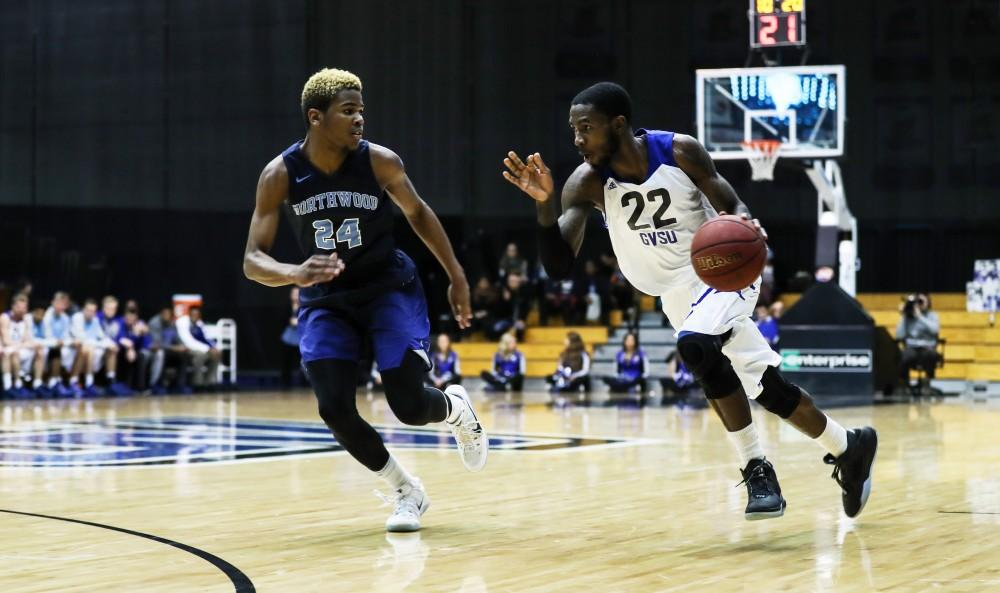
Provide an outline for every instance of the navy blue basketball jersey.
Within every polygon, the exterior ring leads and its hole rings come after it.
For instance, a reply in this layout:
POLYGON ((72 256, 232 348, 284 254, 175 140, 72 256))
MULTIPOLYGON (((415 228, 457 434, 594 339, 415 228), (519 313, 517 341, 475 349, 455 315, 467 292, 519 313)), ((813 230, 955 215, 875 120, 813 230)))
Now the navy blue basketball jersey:
POLYGON ((302 150, 301 140, 281 153, 289 176, 288 215, 304 255, 336 253, 345 264, 345 271, 329 282, 302 289, 300 298, 303 305, 319 305, 352 296, 369 296, 386 289, 398 288, 415 277, 415 265, 405 254, 395 248, 392 205, 376 179, 372 168, 368 141, 362 140, 358 148, 350 152, 338 170, 328 176, 313 165, 302 150))

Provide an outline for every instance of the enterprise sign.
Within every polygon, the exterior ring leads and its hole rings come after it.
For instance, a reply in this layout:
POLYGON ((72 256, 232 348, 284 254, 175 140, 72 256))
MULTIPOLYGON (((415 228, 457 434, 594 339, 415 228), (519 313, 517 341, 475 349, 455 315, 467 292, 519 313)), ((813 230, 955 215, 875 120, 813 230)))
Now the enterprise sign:
POLYGON ((864 373, 872 371, 872 351, 864 349, 784 349, 780 351, 782 357, 781 370, 789 372, 843 372, 864 373))

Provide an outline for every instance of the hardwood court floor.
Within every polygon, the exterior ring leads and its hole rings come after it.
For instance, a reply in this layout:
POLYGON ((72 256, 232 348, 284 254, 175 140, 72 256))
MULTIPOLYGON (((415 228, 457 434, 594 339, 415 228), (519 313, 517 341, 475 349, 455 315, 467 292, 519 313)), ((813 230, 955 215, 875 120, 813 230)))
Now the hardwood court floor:
MULTIPOLYGON (((21 404, 3 406, 0 439, 0 592, 234 592, 284 593, 394 591, 483 593, 572 591, 617 592, 923 591, 1000 592, 1000 407, 956 402, 841 409, 833 413, 847 425, 875 423, 881 443, 872 498, 858 521, 847 520, 840 510, 840 495, 818 448, 765 413, 758 416, 766 449, 776 465, 789 506, 784 518, 750 523, 742 518, 745 497, 733 455, 717 420, 705 411, 489 405, 476 393, 483 420, 502 443, 481 474, 467 474, 437 427, 415 431, 386 430, 397 456, 423 480, 433 501, 420 534, 387 536, 382 529, 388 511, 371 492, 381 485, 322 433, 310 394, 245 393, 235 396, 21 404), (577 435, 589 438, 557 439, 538 435, 577 435)), ((362 414, 380 425, 397 426, 383 400, 358 398, 362 414)))

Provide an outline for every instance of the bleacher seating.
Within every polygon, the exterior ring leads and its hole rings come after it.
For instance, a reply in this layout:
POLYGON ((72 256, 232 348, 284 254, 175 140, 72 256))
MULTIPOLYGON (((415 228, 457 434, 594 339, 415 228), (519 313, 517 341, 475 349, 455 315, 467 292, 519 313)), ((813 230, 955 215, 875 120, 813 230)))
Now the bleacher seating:
MULTIPOLYGON (((973 381, 1000 381, 1000 327, 991 324, 991 314, 965 312, 966 298, 963 293, 937 293, 930 296, 941 321, 941 336, 947 340, 944 365, 937 372, 938 379, 955 379, 973 381)), ((529 325, 525 341, 518 346, 527 358, 528 377, 544 377, 554 370, 567 331, 574 330, 580 332, 594 360, 594 372, 599 375, 613 373, 613 353, 617 352, 622 336, 622 312, 612 311, 610 328, 592 326, 580 327, 537 327, 537 312, 528 317, 529 325)), ((669 337, 661 340, 653 318, 660 319, 654 297, 642 296, 639 308, 644 312, 642 325, 643 345, 650 357, 654 377, 664 375, 662 359, 673 344, 672 329, 662 329, 669 337)), ((900 316, 899 307, 907 293, 860 293, 857 298, 878 325, 885 328, 893 337, 900 316)), ((490 369, 496 346, 495 342, 467 341, 453 345, 462 360, 463 373, 468 376, 478 375, 480 371, 490 369)), ((788 309, 799 299, 799 294, 785 294, 780 297, 788 309)))
MULTIPOLYGON (((594 346, 606 343, 608 338, 608 329, 602 326, 582 326, 578 327, 531 327, 526 331, 525 340, 517 346, 524 355, 527 363, 527 376, 536 378, 547 376, 554 372, 559 356, 563 349, 565 336, 568 331, 578 331, 587 347, 588 352, 593 354, 594 346)), ((453 347, 460 358, 463 376, 478 376, 482 370, 492 370, 492 362, 497 346, 496 342, 476 341, 454 342, 453 347)))

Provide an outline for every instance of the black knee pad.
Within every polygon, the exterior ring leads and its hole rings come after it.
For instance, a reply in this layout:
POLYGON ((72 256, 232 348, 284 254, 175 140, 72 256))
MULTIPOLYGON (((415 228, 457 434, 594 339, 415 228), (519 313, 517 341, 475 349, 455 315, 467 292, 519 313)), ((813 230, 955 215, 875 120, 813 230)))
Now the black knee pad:
POLYGON ((429 360, 411 350, 406 352, 399 367, 381 371, 382 380, 387 400, 393 412, 400 421, 409 425, 423 425, 435 420, 436 410, 430 409, 438 404, 437 399, 441 399, 440 406, 446 406, 438 390, 433 390, 437 395, 433 402, 427 402, 432 398, 424 393, 425 388, 424 379, 429 368, 429 360))
POLYGON ((790 417, 800 402, 802 395, 800 388, 784 379, 775 367, 769 366, 763 375, 761 382, 763 389, 761 393, 756 399, 757 403, 769 411, 785 419, 790 417))
POLYGON ((740 382, 729 360, 721 351, 723 341, 722 336, 694 333, 684 333, 677 342, 678 353, 685 364, 700 384, 708 399, 717 399, 730 395, 740 388, 740 382))

